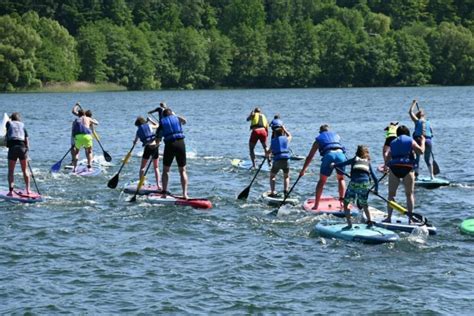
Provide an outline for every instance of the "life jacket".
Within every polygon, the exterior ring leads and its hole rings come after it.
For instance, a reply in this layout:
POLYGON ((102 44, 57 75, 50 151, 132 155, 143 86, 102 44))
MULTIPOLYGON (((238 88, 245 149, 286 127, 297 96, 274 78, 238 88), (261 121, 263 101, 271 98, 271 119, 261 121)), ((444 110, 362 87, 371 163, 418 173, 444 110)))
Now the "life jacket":
POLYGON ((11 141, 14 140, 25 141, 24 123, 19 121, 9 121, 9 126, 7 132, 7 140, 11 141))
POLYGON ((323 156, 330 151, 340 149, 344 151, 344 147, 343 146, 340 142, 340 136, 333 132, 329 131, 324 131, 326 132, 321 132, 316 138, 317 143, 318 141, 320 155, 323 156))
POLYGON ((250 129, 261 128, 267 128, 268 126, 268 122, 265 116, 266 115, 264 115, 260 113, 255 113, 252 118, 251 121, 250 129))
POLYGON ((370 163, 368 159, 363 159, 357 156, 356 156, 353 164, 351 170, 351 175, 354 170, 360 172, 365 172, 368 174, 370 174, 370 163))
POLYGON ((412 145, 413 139, 409 136, 405 135, 401 135, 391 142, 390 147, 392 159, 389 161, 388 165, 409 166, 414 166, 415 162, 413 153, 412 149, 412 145))
POLYGON ((397 131, 398 125, 394 125, 390 124, 387 128, 386 134, 385 136, 386 138, 393 137, 397 137, 397 131))
POLYGON ((288 137, 284 136, 280 136, 273 138, 271 141, 271 146, 273 157, 274 160, 289 159, 290 157, 290 152, 288 144, 288 137))
POLYGON ((176 115, 168 115, 170 116, 163 117, 160 121, 160 125, 162 126, 163 136, 165 141, 174 141, 179 139, 183 139, 185 138, 180 121, 176 115))
POLYGON ((92 133, 91 129, 86 127, 83 122, 82 119, 82 117, 81 117, 74 120, 72 128, 72 132, 73 136, 75 136, 79 134, 92 134, 92 133))
POLYGON ((429 120, 420 119, 415 122, 415 129, 413 135, 413 137, 419 137, 422 135, 423 135, 427 138, 432 138, 432 132, 429 120))
POLYGON ((274 131, 277 129, 282 127, 283 125, 283 124, 282 120, 278 119, 273 119, 270 124, 271 129, 274 131))
POLYGON ((144 123, 138 127, 137 134, 144 147, 145 146, 150 143, 155 139, 155 135, 150 125, 146 123, 144 123))

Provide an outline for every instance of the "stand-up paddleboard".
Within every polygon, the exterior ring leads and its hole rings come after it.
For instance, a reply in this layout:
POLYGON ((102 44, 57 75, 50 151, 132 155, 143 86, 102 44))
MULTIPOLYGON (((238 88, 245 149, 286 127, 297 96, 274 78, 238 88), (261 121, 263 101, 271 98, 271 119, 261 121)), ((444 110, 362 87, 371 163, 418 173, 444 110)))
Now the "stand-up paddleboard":
MULTIPOLYGON (((103 156, 95 156, 92 161, 92 166, 95 167, 99 168, 100 167, 107 167, 112 166, 112 164, 104 160, 103 156)), ((77 166, 87 166, 87 159, 81 159, 83 160, 78 161, 77 166)), ((69 163, 65 165, 64 164, 64 169, 68 170, 72 170, 73 169, 73 165, 69 163)))
POLYGON ((447 186, 451 183, 448 180, 436 177, 432 179, 430 177, 424 176, 419 176, 415 182, 415 186, 423 187, 429 189, 433 189, 438 188, 442 186, 447 186))
MULTIPOLYGON (((307 157, 299 155, 292 153, 291 152, 290 160, 303 160, 307 157)), ((260 157, 261 158, 265 157, 265 154, 261 153, 255 153, 256 157, 260 157)))
POLYGON ((5 113, 4 113, 0 127, 0 146, 6 146, 6 124, 9 120, 9 116, 5 113))
POLYGON ((12 196, 8 196, 9 191, 0 191, 0 199, 2 199, 8 201, 26 203, 31 203, 42 202, 43 200, 42 196, 35 192, 30 192, 30 194, 25 194, 27 193, 23 190, 14 190, 12 196))
POLYGON ((371 244, 378 244, 391 242, 395 242, 399 240, 399 236, 395 233, 389 230, 375 226, 369 227, 365 224, 353 224, 351 229, 344 229, 347 225, 346 223, 342 224, 332 224, 328 225, 321 223, 319 223, 315 226, 314 231, 323 237, 336 238, 349 241, 356 241, 371 244))
MULTIPOLYGON (((334 197, 328 196, 322 196, 319 202, 318 209, 316 210, 313 209, 314 203, 315 202, 314 198, 310 198, 305 201, 303 205, 303 210, 316 214, 324 214, 333 215, 339 217, 344 217, 344 211, 340 201, 334 197)), ((349 209, 352 216, 357 216, 359 213, 354 207, 353 205, 349 205, 349 209)))
POLYGON ((78 176, 88 177, 92 177, 100 175, 102 171, 100 168, 94 166, 93 165, 91 169, 87 168, 87 166, 82 166, 83 165, 75 167, 77 168, 75 172, 70 171, 72 172, 70 173, 78 176))
MULTIPOLYGON (((158 190, 156 184, 151 184, 145 183, 140 189, 137 194, 140 195, 147 195, 153 193, 158 193, 162 190, 158 190)), ((137 187, 137 182, 133 182, 135 183, 130 183, 124 187, 123 192, 129 194, 135 194, 137 187)))
POLYGON ((471 219, 467 219, 462 222, 459 227, 461 232, 468 235, 474 236, 474 218, 469 218, 471 219))
MULTIPOLYGON (((415 222, 409 223, 409 217, 393 213, 392 214, 391 223, 382 222, 387 218, 387 214, 384 212, 369 206, 369 211, 371 216, 371 220, 374 221, 376 226, 390 230, 395 231, 401 231, 410 233, 416 228, 425 227, 430 235, 436 235, 437 231, 436 227, 428 223, 425 225, 419 222, 415 222)), ((363 213, 365 219, 365 214, 363 213)))
POLYGON ((162 194, 151 193, 147 196, 148 202, 155 204, 170 205, 185 206, 189 206, 195 208, 204 209, 208 209, 212 208, 212 204, 210 200, 202 198, 195 198, 185 199, 181 197, 167 195, 166 197, 162 197, 162 194))
MULTIPOLYGON (((284 193, 279 192, 274 195, 276 196, 269 196, 271 192, 263 192, 261 196, 264 201, 268 204, 272 206, 280 206, 284 199, 284 193)), ((286 199, 285 204, 289 204, 296 205, 299 203, 298 199, 290 197, 286 199)))
MULTIPOLYGON (((233 159, 231 162, 232 166, 242 169, 251 170, 252 168, 252 162, 249 160, 233 159)), ((271 170, 271 166, 268 165, 268 163, 264 163, 261 169, 261 171, 269 172, 271 170)), ((261 162, 257 162, 256 164, 257 166, 255 170, 257 170, 261 162)))

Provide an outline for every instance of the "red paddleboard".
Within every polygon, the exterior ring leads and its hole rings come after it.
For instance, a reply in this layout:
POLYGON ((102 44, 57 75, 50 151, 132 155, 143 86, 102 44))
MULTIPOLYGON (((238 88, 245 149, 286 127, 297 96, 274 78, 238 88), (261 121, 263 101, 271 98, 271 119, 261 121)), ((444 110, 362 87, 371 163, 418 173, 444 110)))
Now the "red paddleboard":
POLYGON ((26 203, 32 203, 41 202, 43 201, 42 196, 34 192, 30 192, 30 194, 26 194, 26 192, 21 190, 15 190, 17 191, 13 191, 13 195, 12 196, 8 196, 9 191, 0 191, 0 199, 4 199, 4 200, 17 202, 26 203))
POLYGON ((208 209, 212 208, 212 203, 208 199, 200 198, 195 198, 185 199, 181 197, 177 196, 173 196, 167 195, 166 197, 162 197, 162 194, 153 193, 148 195, 148 202, 155 204, 171 205, 188 206, 195 208, 204 209, 208 209))
MULTIPOLYGON (((318 209, 314 210, 313 208, 314 204, 314 198, 310 198, 305 201, 303 205, 303 209, 309 212, 316 214, 325 214, 332 215, 340 217, 344 217, 344 211, 340 201, 334 197, 328 196, 322 196, 319 202, 318 209)), ((350 204, 349 207, 351 215, 354 216, 358 215, 358 211, 354 207, 354 206, 350 204)))

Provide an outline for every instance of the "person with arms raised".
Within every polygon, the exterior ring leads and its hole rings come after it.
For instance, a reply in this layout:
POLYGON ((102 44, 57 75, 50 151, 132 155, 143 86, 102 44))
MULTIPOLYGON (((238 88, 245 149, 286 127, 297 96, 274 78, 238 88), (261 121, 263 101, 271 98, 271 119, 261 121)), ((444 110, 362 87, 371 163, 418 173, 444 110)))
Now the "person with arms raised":
MULTIPOLYGON (((415 129, 413 135, 414 140, 416 141, 418 145, 421 145, 421 138, 424 137, 425 142, 424 159, 426 164, 428 168, 430 178, 434 180, 433 166, 431 162, 432 150, 432 141, 433 133, 430 121, 426 119, 424 109, 419 109, 416 100, 413 100, 409 110, 410 117, 415 124, 415 129), (415 114, 414 110, 415 105, 418 109, 418 110, 415 114)), ((415 180, 418 176, 420 158, 421 154, 416 153, 415 160, 416 160, 415 169, 415 180)))
POLYGON ((259 140, 265 152, 267 152, 267 147, 266 143, 268 135, 268 122, 265 116, 261 111, 260 107, 256 107, 249 115, 247 118, 247 121, 250 121, 250 125, 251 133, 249 140, 249 147, 250 157, 252 164, 253 168, 256 168, 255 159, 255 154, 254 150, 256 145, 259 140))
POLYGON ((87 159, 87 169, 92 169, 91 165, 93 158, 93 152, 92 147, 93 143, 92 132, 92 125, 99 125, 98 121, 92 118, 92 111, 87 113, 91 116, 86 116, 82 109, 78 109, 77 114, 78 118, 74 120, 72 129, 72 133, 74 137, 75 157, 73 161, 73 172, 76 172, 77 162, 79 157, 80 149, 85 148, 86 155, 87 159))
MULTIPOLYGON (((414 189, 415 181, 414 170, 416 166, 416 161, 414 157, 414 153, 422 155, 425 149, 425 140, 423 135, 421 135, 421 144, 419 145, 410 135, 408 127, 402 125, 397 128, 397 138, 390 143, 390 151, 389 151, 385 161, 385 170, 388 166, 390 170, 389 177, 388 200, 393 202, 401 180, 404 186, 407 203, 407 214, 411 220, 415 204, 414 189)), ((390 222, 393 210, 389 202, 387 205, 387 209, 388 217, 383 221, 390 222)))
MULTIPOLYGON (((346 161, 345 151, 339 135, 329 130, 329 125, 325 124, 320 126, 319 134, 316 138, 305 160, 304 165, 300 172, 300 176, 304 176, 306 170, 310 164, 315 154, 319 150, 321 156, 320 177, 317 183, 315 191, 315 200, 313 208, 314 210, 318 209, 324 186, 328 178, 332 173, 331 163, 340 163, 346 161)), ((336 175, 338 183, 339 199, 342 202, 344 198, 345 188, 345 183, 344 176, 342 172, 344 167, 340 170, 336 170, 336 175)))
POLYGON ((170 193, 166 190, 168 189, 169 175, 170 167, 175 157, 176 159, 179 170, 183 195, 184 199, 188 199, 187 186, 188 188, 188 179, 186 169, 186 149, 184 140, 185 136, 183 132, 182 125, 186 124, 186 120, 183 118, 174 114, 170 108, 166 108, 163 112, 163 116, 160 122, 161 127, 165 144, 163 159, 162 186, 163 192, 163 197, 170 193))

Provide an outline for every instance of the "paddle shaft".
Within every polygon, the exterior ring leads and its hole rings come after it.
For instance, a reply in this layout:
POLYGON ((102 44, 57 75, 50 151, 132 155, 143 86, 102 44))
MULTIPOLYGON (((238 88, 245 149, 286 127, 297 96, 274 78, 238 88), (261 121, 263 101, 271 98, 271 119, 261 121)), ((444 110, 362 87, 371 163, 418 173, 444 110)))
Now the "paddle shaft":
POLYGON ((283 200, 280 204, 278 208, 278 209, 283 205, 284 205, 287 199, 302 176, 300 174, 290 189, 285 195, 283 200))
POLYGON ((41 195, 41 194, 37 185, 33 171, 29 162, 28 160, 27 163, 28 165, 33 181, 38 194, 41 195))
POLYGON ((137 196, 140 189, 143 184, 145 177, 153 161, 153 159, 149 159, 151 160, 149 161, 146 169, 142 176, 141 176, 137 185, 137 188, 135 192, 133 197, 131 198, 129 202, 135 202, 136 200, 136 196, 137 196))
POLYGON ((110 161, 112 158, 108 152, 106 152, 102 145, 100 140, 98 136, 94 130, 93 132, 94 138, 96 139, 103 152, 103 155, 106 161, 110 161))
POLYGON ((117 176, 121 172, 124 166, 128 161, 129 157, 131 154, 136 144, 137 143, 133 143, 132 147, 131 148, 125 157, 124 161, 122 163, 121 168, 120 166, 118 173, 117 171, 117 176))
POLYGON ((256 173, 248 186, 239 194, 238 199, 246 199, 248 196, 248 194, 253 183, 257 176, 264 164, 267 158, 268 157, 264 157, 264 158, 261 163, 256 173))

